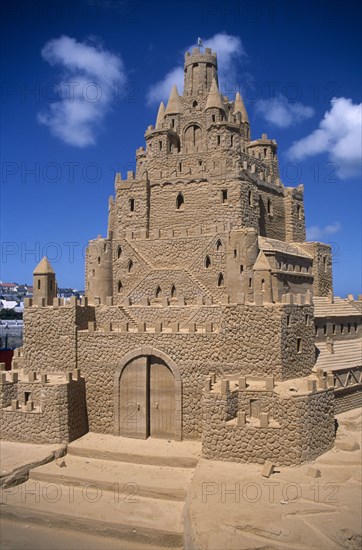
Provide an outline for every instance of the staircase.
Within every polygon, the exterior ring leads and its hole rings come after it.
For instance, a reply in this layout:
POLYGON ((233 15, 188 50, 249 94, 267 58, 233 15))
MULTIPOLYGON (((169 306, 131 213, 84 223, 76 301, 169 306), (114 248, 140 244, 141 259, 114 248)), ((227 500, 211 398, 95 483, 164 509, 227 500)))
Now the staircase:
POLYGON ((3 491, 1 511, 4 517, 85 531, 89 533, 114 537, 135 543, 171 548, 183 548, 184 535, 183 526, 183 508, 189 485, 201 451, 201 442, 179 442, 153 439, 139 440, 96 434, 88 434, 69 445, 67 456, 31 470, 28 481, 20 486, 3 491))
POLYGON ((136 328, 137 326, 137 322, 127 309, 122 305, 118 305, 117 307, 121 310, 126 319, 128 323, 129 327, 136 328))

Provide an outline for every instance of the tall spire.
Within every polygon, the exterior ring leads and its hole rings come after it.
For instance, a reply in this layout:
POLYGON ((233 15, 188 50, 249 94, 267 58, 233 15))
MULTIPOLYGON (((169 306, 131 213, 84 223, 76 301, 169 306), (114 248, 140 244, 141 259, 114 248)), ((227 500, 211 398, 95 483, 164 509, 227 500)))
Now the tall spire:
POLYGON ((155 128, 158 129, 160 129, 161 128, 164 121, 165 107, 163 102, 161 101, 158 112, 156 122, 155 128))
POLYGON ((167 105, 164 115, 174 114, 179 114, 181 111, 181 106, 180 99, 176 85, 174 85, 171 91, 167 105))
POLYGON ((205 109, 206 110, 210 108, 217 108, 221 110, 225 111, 225 109, 220 92, 219 91, 216 79, 215 80, 215 76, 212 81, 211 87, 208 95, 206 104, 205 109))
POLYGON ((233 114, 235 114, 238 112, 240 112, 242 116, 242 121, 245 122, 249 122, 249 121, 246 109, 243 101, 239 92, 236 93, 233 114))

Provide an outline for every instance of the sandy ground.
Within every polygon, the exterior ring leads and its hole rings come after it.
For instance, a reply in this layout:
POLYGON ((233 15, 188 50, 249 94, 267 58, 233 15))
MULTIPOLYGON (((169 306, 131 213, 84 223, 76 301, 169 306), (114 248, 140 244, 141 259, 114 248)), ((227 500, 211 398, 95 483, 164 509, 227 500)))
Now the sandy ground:
MULTIPOLYGON (((185 514, 185 549, 190 550, 249 550, 256 549, 331 550, 337 548, 360 549, 362 545, 361 466, 361 450, 362 410, 355 410, 337 416, 339 424, 335 447, 312 463, 297 467, 280 467, 268 478, 261 476, 262 466, 215 461, 200 460, 195 470, 190 484, 185 514), (321 477, 310 477, 309 468, 320 469, 321 477)), ((0 538, 2 550, 72 550, 78 548, 114 550, 155 550, 155 546, 143 544, 71 530, 2 519, 0 538)), ((3 457, 0 469, 10 476, 12 460, 16 470, 35 461, 47 459, 52 451, 49 446, 39 446, 7 443, 2 446, 3 457)), ((170 455, 176 458, 179 444, 167 445, 170 455)), ((93 434, 88 436, 87 445, 98 447, 97 437, 93 434)), ((136 455, 141 454, 144 442, 136 441, 133 451, 136 455)), ((111 452, 106 439, 99 444, 103 452, 111 452)), ((191 446, 187 453, 196 459, 197 447, 191 446)), ((156 443, 156 450, 160 453, 164 451, 165 442, 156 443)), ((150 456, 157 455, 150 443, 147 452, 150 456)))
POLYGON ((0 535, 1 550, 100 550, 159 550, 159 546, 145 545, 140 545, 140 543, 133 543, 128 540, 124 541, 117 538, 103 537, 76 531, 70 531, 63 528, 47 527, 40 525, 2 519, 0 535))
POLYGON ((335 447, 312 463, 298 467, 279 467, 269 478, 261 477, 262 466, 200 460, 195 472, 189 496, 189 512, 186 523, 190 526, 187 546, 210 550, 283 549, 317 549, 330 550, 336 548, 360 549, 362 544, 361 469, 361 450, 357 448, 349 451, 338 449, 341 443, 361 443, 362 411, 356 410, 338 415, 339 425, 335 447), (308 475, 308 468, 320 469, 321 477, 313 478, 308 475))
POLYGON ((56 457, 61 456, 65 453, 66 449, 64 445, 54 444, 56 445, 40 445, 28 443, 23 443, 4 441, 0 441, 0 486, 6 487, 26 479, 28 473, 31 468, 48 462, 52 460, 56 457))

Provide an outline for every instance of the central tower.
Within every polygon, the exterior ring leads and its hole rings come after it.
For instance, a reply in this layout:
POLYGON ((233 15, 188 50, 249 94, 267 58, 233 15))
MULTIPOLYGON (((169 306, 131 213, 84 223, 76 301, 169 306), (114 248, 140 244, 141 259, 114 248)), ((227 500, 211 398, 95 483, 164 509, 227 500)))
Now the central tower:
POLYGON ((184 97, 191 97, 206 93, 210 90, 213 79, 217 80, 217 56, 210 48, 206 48, 204 53, 200 52, 199 48, 195 48, 192 53, 188 52, 185 54, 184 73, 184 97))

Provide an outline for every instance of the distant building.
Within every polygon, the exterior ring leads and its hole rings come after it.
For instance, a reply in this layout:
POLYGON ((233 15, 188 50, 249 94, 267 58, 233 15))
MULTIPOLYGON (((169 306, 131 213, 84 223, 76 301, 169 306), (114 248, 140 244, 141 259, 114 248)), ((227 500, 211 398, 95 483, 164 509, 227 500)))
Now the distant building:
POLYGON ((17 283, 9 283, 0 281, 0 294, 10 294, 18 291, 18 287, 17 283))

